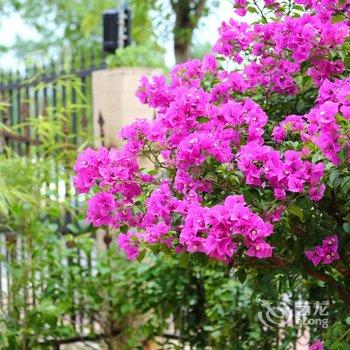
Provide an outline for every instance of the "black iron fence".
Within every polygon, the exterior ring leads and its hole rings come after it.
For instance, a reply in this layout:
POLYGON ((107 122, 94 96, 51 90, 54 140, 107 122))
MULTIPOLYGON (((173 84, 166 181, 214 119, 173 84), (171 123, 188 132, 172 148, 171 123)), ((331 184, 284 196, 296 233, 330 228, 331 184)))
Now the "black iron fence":
MULTIPOLYGON (((106 67, 104 57, 95 55, 92 51, 88 54, 81 54, 43 66, 33 66, 23 71, 0 73, 0 153, 12 152, 26 157, 40 166, 43 155, 39 153, 42 140, 53 135, 58 145, 63 144, 68 150, 71 143, 73 149, 92 138, 92 72, 106 67), (50 132, 49 127, 54 128, 50 132)), ((20 267, 31 263, 35 249, 30 237, 20 232, 1 231, 0 235, 0 308, 2 321, 20 324, 36 306, 38 298, 45 290, 45 277, 51 273, 50 267, 44 267, 42 271, 26 276, 28 284, 16 285, 16 275, 20 267)), ((61 206, 62 211, 57 221, 58 233, 63 234, 69 232, 66 225, 73 224, 76 219, 74 211, 79 205, 66 160, 64 156, 46 161, 46 168, 41 171, 47 173, 41 189, 45 196, 59 203, 68 203, 69 210, 65 204, 61 206)), ((56 349, 62 344, 85 340, 100 339, 104 337, 104 331, 97 320, 83 310, 84 298, 80 295, 72 295, 73 306, 68 313, 64 313, 59 321, 62 325, 68 324, 73 327, 75 335, 69 337, 61 336, 48 340, 43 338, 40 342, 44 348, 50 347, 56 349)), ((75 265, 86 274, 93 275, 95 252, 94 248, 88 255, 77 248, 72 247, 74 259, 62 258, 61 265, 75 265)), ((62 289, 66 285, 74 282, 74 275, 62 276, 62 289)), ((61 239, 58 244, 67 244, 66 239, 61 239)), ((24 343, 22 349, 30 349, 24 343)), ((58 149, 56 153, 63 152, 63 149, 58 149)), ((0 224, 2 220, 0 211, 0 224)))
POLYGON ((1 131, 5 144, 20 154, 27 154, 30 146, 38 142, 38 137, 32 131, 27 122, 31 119, 49 115, 54 118, 60 115, 65 118, 64 133, 68 135, 74 135, 73 142, 79 145, 79 135, 82 137, 91 134, 92 124, 91 93, 91 73, 106 66, 103 54, 97 55, 92 52, 74 55, 67 59, 63 59, 59 62, 52 61, 49 65, 39 66, 34 65, 22 71, 10 72, 0 72, 0 122, 2 126, 1 131), (13 127, 17 127, 16 133, 7 131, 5 127, 13 127))

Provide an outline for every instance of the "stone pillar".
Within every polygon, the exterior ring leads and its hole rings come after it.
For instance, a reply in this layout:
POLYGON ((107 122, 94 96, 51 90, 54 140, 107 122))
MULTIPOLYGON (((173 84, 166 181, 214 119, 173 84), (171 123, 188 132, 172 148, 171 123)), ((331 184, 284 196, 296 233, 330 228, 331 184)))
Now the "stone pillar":
POLYGON ((99 70, 92 73, 93 114, 93 122, 94 134, 96 145, 101 145, 101 133, 104 134, 104 145, 118 147, 121 143, 117 138, 117 134, 123 126, 128 124, 139 118, 153 118, 154 111, 145 105, 141 104, 135 94, 136 91, 140 84, 139 82, 142 76, 152 77, 153 75, 160 74, 162 70, 151 68, 122 67, 120 68, 99 70), (103 124, 102 130, 99 122, 100 118, 103 124))

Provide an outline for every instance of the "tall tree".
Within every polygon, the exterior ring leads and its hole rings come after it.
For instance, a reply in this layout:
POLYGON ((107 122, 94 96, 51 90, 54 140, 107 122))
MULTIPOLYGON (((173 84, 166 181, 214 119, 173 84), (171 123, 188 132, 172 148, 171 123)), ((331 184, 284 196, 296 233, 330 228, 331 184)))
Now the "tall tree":
POLYGON ((207 1, 205 0, 191 0, 187 1, 181 0, 170 0, 172 8, 175 14, 176 18, 174 27, 173 31, 174 35, 174 45, 176 60, 176 62, 181 62, 191 57, 191 44, 193 32, 195 28, 197 28, 199 21, 202 16, 208 12, 207 1))

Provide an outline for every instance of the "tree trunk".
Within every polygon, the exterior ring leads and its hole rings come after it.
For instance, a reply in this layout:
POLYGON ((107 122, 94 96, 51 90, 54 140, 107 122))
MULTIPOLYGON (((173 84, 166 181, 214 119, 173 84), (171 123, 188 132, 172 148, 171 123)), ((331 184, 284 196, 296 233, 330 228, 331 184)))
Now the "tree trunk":
POLYGON ((184 42, 186 43, 181 42, 177 42, 176 39, 174 43, 175 53, 176 63, 180 63, 185 61, 191 58, 191 43, 189 42, 184 42))
POLYGON ((180 63, 190 58, 191 58, 191 47, 192 35, 194 30, 198 25, 200 19, 203 15, 206 3, 206 0, 182 0, 174 1, 176 0, 171 0, 171 4, 174 12, 176 16, 175 25, 173 30, 174 36, 174 47, 175 51, 176 63, 180 63))

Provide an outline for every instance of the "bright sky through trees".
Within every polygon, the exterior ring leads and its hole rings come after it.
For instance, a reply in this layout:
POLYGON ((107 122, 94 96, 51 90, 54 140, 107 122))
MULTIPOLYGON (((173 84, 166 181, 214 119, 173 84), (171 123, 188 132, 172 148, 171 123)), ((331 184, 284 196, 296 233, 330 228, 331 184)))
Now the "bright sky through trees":
MULTIPOLYGON (((221 1, 220 6, 207 17, 202 19, 199 28, 195 31, 194 38, 195 42, 204 44, 208 42, 212 45, 217 37, 217 28, 220 24, 223 21, 230 17, 234 16, 231 3, 226 1, 221 1)), ((38 36, 35 29, 25 24, 25 23, 15 12, 8 17, 2 17, 0 20, 0 46, 10 46, 14 44, 17 36, 19 36, 25 39, 36 39, 38 36)), ((0 67, 5 68, 17 68, 19 61, 10 51, 9 53, 0 53, 0 67)), ((166 64, 169 66, 175 65, 175 61, 172 42, 170 41, 165 45, 166 51, 166 64)))

